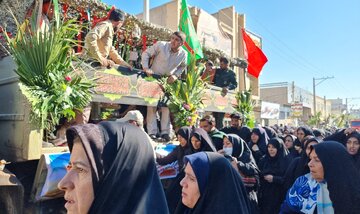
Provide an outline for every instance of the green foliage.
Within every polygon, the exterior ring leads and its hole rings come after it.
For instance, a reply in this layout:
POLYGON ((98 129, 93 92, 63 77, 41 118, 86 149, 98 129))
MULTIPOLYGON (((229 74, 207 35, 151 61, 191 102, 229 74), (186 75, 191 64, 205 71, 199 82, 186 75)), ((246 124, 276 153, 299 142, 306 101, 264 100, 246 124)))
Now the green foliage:
POLYGON ((322 118, 322 114, 319 110, 319 112, 315 112, 317 113, 309 119, 307 123, 308 123, 308 125, 316 127, 320 126, 319 125, 322 121, 321 116, 322 118))
POLYGON ((116 109, 105 109, 105 110, 101 112, 101 118, 102 120, 106 120, 110 118, 110 117, 113 113, 115 110, 116 109))
POLYGON ((237 105, 233 107, 243 115, 243 124, 246 124, 248 127, 253 128, 255 127, 255 117, 253 111, 253 107, 254 109, 255 102, 251 97, 251 90, 245 90, 247 91, 238 92, 236 95, 237 105))
POLYGON ((191 126, 195 124, 198 117, 197 110, 203 108, 202 100, 204 96, 205 90, 205 85, 200 76, 200 70, 196 66, 196 60, 194 56, 192 56, 190 64, 188 66, 186 78, 184 81, 178 80, 171 84, 167 84, 166 79, 161 79, 161 84, 164 86, 165 92, 168 95, 170 103, 168 105, 169 109, 174 115, 174 122, 177 127, 187 126, 191 126))
POLYGON ((60 118, 65 117, 70 119, 75 117, 75 110, 83 111, 81 110, 88 105, 92 97, 90 90, 94 85, 93 81, 86 78, 84 72, 77 67, 74 67, 72 63, 76 58, 72 51, 72 47, 77 42, 73 40, 79 31, 80 27, 75 21, 71 21, 63 22, 59 20, 52 22, 48 28, 42 31, 36 28, 36 15, 34 12, 30 25, 26 21, 21 27, 18 23, 18 32, 15 38, 6 37, 9 45, 12 56, 17 66, 16 72, 20 81, 19 85, 22 92, 27 98, 31 104, 34 119, 40 123, 41 127, 49 131, 53 131, 54 127, 58 124, 60 118))

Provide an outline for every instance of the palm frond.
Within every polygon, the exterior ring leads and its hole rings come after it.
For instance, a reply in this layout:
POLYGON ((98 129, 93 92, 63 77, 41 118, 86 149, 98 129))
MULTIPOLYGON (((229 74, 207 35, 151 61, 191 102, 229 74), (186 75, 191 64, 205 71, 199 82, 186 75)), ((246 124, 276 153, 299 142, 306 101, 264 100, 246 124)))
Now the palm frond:
POLYGON ((74 38, 81 28, 76 21, 72 20, 64 22, 57 20, 51 23, 48 30, 42 31, 35 28, 36 24, 35 13, 30 22, 25 22, 22 26, 18 26, 18 33, 16 37, 12 38, 6 37, 9 45, 12 56, 17 66, 16 73, 18 74, 20 82, 20 88, 31 104, 35 120, 40 121, 41 127, 51 132, 62 117, 70 118, 75 116, 74 110, 78 109, 82 109, 88 105, 91 100, 91 89, 94 85, 93 81, 88 79, 78 71, 74 73, 74 68, 71 62, 77 58, 72 52, 72 47, 75 43, 74 38))

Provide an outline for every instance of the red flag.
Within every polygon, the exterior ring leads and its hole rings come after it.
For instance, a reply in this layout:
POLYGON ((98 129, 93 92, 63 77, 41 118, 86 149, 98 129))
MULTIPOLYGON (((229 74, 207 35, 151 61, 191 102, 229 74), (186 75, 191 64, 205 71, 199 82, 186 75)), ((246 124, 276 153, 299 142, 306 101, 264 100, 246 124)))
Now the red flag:
POLYGON ((246 33, 244 28, 243 27, 242 31, 244 47, 244 55, 248 62, 248 73, 257 78, 258 78, 263 67, 268 60, 267 58, 260 48, 256 46, 254 42, 248 34, 246 33))

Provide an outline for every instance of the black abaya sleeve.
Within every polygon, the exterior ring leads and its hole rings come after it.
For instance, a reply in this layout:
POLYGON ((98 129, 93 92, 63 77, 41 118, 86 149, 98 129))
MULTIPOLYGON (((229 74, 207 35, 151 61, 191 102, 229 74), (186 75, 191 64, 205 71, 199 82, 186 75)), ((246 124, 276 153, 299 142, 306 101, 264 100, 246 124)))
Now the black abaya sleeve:
POLYGON ((156 162, 160 165, 165 165, 175 162, 177 159, 178 154, 179 150, 179 146, 177 146, 173 151, 166 156, 161 158, 156 158, 156 162))
POLYGON ((296 179, 295 176, 294 178, 296 168, 300 159, 300 157, 293 159, 290 164, 288 168, 285 173, 284 178, 284 189, 287 191, 293 184, 296 179))

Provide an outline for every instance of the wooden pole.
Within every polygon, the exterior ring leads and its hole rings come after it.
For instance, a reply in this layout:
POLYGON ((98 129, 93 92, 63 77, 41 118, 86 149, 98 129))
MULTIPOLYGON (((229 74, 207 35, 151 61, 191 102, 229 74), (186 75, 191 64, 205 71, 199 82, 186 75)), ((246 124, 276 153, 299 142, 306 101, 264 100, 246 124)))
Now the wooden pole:
POLYGON ((41 26, 40 27, 42 16, 43 0, 36 0, 35 9, 38 4, 38 12, 37 16, 36 29, 39 30, 40 30, 41 26))

